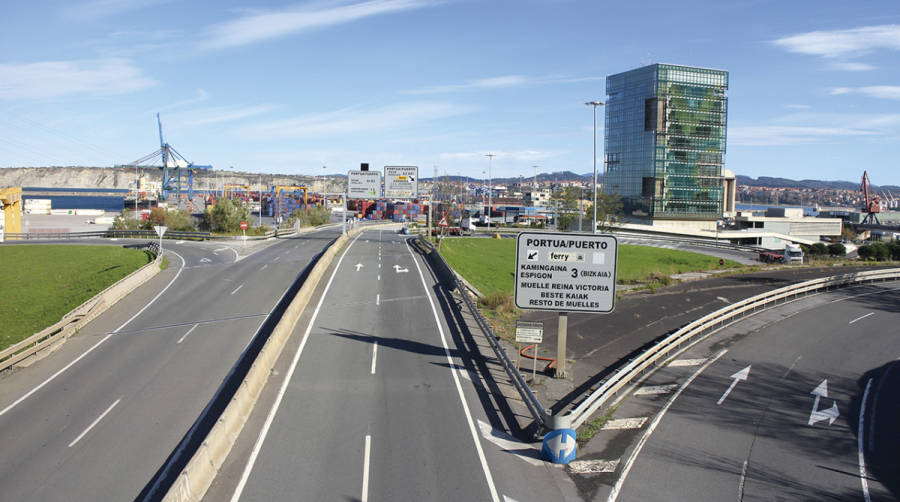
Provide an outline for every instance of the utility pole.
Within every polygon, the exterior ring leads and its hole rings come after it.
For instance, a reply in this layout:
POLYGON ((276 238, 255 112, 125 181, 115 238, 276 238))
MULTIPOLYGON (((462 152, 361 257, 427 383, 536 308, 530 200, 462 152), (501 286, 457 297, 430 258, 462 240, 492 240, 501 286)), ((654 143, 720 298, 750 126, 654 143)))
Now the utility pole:
POLYGON ((585 103, 585 105, 593 107, 593 224, 592 233, 597 234, 597 172, 596 161, 597 155, 596 150, 597 136, 596 132, 597 126, 597 107, 605 104, 600 101, 590 101, 585 103))
POLYGON ((489 158, 489 167, 488 176, 489 180, 488 193, 488 232, 490 232, 491 224, 492 190, 492 175, 491 171, 493 158, 497 155, 490 153, 484 155, 489 158))

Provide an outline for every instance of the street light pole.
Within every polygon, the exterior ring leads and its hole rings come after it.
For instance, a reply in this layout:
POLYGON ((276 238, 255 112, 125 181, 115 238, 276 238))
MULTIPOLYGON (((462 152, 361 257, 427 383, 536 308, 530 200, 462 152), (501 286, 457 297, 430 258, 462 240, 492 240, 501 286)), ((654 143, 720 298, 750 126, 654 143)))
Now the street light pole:
POLYGON ((489 183, 488 190, 488 210, 487 208, 488 216, 488 232, 490 232, 491 222, 492 190, 492 175, 491 171, 492 165, 492 159, 497 155, 490 153, 485 155, 485 156, 489 158, 488 183, 489 183))
POLYGON ((592 233, 597 234, 597 168, 596 164, 597 152, 597 135, 596 131, 597 127, 597 107, 605 104, 600 101, 590 101, 585 103, 585 105, 593 107, 593 224, 592 233))

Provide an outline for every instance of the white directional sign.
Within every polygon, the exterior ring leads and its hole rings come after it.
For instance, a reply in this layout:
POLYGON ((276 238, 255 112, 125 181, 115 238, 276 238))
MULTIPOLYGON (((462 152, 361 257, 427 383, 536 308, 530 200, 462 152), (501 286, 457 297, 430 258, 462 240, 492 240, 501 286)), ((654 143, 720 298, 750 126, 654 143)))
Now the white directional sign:
POLYGON ((541 322, 517 321, 516 324, 515 341, 521 343, 542 343, 543 323, 541 322))
POLYGON ((348 172, 348 197, 353 198, 380 198, 382 193, 381 178, 381 173, 377 171, 366 171, 352 170, 348 172))
POLYGON ((385 198, 418 198, 418 166, 384 166, 385 198))
POLYGON ((609 313, 614 307, 617 254, 617 239, 611 235, 589 234, 521 232, 517 239, 515 286, 515 304, 519 309, 577 312, 609 313))

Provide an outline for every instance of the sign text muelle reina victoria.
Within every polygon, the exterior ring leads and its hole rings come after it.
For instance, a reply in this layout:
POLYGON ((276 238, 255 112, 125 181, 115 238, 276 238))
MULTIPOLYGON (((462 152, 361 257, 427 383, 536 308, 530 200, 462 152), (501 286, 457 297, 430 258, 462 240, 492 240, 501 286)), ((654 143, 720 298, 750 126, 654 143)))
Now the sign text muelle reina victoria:
POLYGON ((540 234, 524 233, 519 236, 517 247, 516 294, 516 305, 523 309, 593 312, 609 312, 613 309, 617 244, 614 237, 605 235, 540 234))

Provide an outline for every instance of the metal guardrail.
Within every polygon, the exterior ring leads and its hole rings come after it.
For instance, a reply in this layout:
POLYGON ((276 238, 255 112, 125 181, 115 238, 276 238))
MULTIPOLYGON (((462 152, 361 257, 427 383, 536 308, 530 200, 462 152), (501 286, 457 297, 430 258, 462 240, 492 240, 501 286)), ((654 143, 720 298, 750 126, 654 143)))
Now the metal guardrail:
MULTIPOLYGON (((531 414, 539 426, 548 425, 552 419, 549 412, 542 406, 527 384, 523 377, 500 345, 498 337, 494 334, 490 326, 472 301, 461 282, 457 281, 457 286, 466 305, 474 315, 476 322, 484 333, 497 357, 522 399, 531 414)), ((448 270, 452 270, 432 244, 426 240, 423 236, 419 235, 417 239, 435 254, 435 259, 440 261, 448 270)))
POLYGON ((846 274, 811 280, 778 289, 740 301, 705 316, 684 326, 630 361, 606 380, 584 400, 571 411, 559 417, 561 422, 568 423, 570 427, 577 428, 591 416, 606 402, 643 373, 645 369, 679 350, 695 343, 729 325, 766 308, 778 305, 779 301, 783 304, 808 294, 852 284, 900 279, 900 268, 896 268, 846 274))

